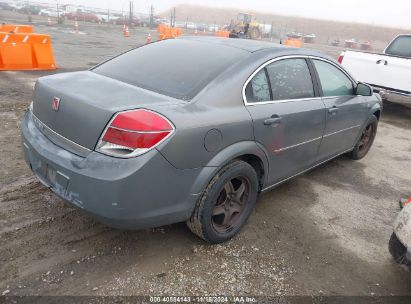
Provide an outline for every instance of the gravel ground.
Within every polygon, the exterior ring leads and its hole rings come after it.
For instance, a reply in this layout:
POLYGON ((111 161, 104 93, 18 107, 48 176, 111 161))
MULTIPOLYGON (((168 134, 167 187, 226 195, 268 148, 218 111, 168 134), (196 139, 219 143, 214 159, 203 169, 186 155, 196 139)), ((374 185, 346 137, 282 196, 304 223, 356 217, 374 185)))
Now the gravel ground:
MULTIPOLYGON (((387 249, 393 221, 398 211, 397 202, 400 196, 410 195, 411 175, 411 110, 401 105, 386 103, 374 146, 366 158, 357 162, 341 157, 284 184, 261 197, 247 225, 240 235, 226 244, 214 246, 205 244, 190 233, 184 224, 180 224, 140 231, 121 231, 108 228, 64 203, 36 180, 23 161, 19 131, 20 120, 30 101, 34 82, 39 77, 50 72, 0 72, 0 295, 194 295, 198 294, 293 295, 411 295, 411 276, 393 263, 387 249)), ((148 29, 131 29, 131 38, 124 38, 119 26, 80 25, 83 34, 73 34, 71 25, 47 27, 37 23, 36 32, 47 32, 52 35, 59 72, 86 69, 115 54, 144 43, 148 29)), ((326 46, 310 45, 335 57, 341 49, 326 46)))

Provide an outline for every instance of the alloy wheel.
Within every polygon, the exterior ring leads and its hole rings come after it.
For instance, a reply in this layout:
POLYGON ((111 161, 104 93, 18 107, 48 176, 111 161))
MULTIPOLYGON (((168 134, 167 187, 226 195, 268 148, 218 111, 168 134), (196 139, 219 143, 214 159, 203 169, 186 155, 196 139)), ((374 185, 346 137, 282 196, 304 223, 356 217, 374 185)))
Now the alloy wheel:
POLYGON ((222 189, 217 199, 212 212, 212 224, 214 229, 220 234, 224 234, 228 233, 234 229, 240 224, 250 193, 250 183, 245 177, 236 177, 228 180, 222 189))

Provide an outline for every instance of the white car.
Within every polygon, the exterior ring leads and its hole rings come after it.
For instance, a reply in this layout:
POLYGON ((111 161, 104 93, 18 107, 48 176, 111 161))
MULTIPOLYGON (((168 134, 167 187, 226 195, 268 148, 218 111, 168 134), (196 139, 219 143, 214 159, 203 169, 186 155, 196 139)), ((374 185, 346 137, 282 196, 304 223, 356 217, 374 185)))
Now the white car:
POLYGON ((389 44, 382 54, 377 53, 349 50, 344 51, 340 56, 338 60, 357 80, 364 82, 373 86, 375 91, 379 92, 383 98, 392 101, 397 101, 403 103, 411 104, 411 34, 406 35, 399 35, 389 44))
POLYGON ((55 10, 47 9, 42 9, 41 11, 40 9, 39 15, 45 16, 52 17, 64 16, 64 11, 60 10, 59 11, 55 10))
POLYGON ((193 30, 197 29, 197 25, 195 23, 191 22, 187 22, 186 24, 186 28, 189 29, 195 29, 193 30))
POLYGON ((219 30, 219 26, 216 24, 210 24, 208 27, 208 31, 211 32, 218 32, 219 30))

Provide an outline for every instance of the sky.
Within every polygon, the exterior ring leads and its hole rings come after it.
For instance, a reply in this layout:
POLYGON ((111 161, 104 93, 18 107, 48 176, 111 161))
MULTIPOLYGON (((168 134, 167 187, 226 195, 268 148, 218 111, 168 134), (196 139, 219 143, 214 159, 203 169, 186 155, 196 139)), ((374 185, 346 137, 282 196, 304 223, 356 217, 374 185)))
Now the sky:
MULTIPOLYGON (((237 8, 240 12, 248 9, 258 11, 275 14, 299 16, 310 18, 333 20, 340 21, 366 23, 394 27, 401 27, 411 29, 411 0, 302 0, 210 0, 206 1, 184 0, 134 0, 135 10, 139 12, 147 12, 150 4, 154 5, 156 12, 164 11, 178 4, 196 4, 219 7, 237 8)), ((67 2, 75 4, 81 4, 88 6, 106 8, 109 6, 115 10, 127 9, 129 0, 57 0, 62 3, 67 2)), ((55 3, 56 0, 36 0, 40 2, 51 2, 55 3)))

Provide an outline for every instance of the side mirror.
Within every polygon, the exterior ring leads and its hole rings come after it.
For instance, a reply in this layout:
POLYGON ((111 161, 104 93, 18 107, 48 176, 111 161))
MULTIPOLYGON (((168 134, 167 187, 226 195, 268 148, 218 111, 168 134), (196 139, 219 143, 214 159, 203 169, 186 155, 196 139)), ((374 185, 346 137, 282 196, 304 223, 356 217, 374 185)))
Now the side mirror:
POLYGON ((371 96, 373 95, 373 91, 372 87, 366 84, 362 83, 358 83, 356 90, 356 95, 365 96, 371 96))

